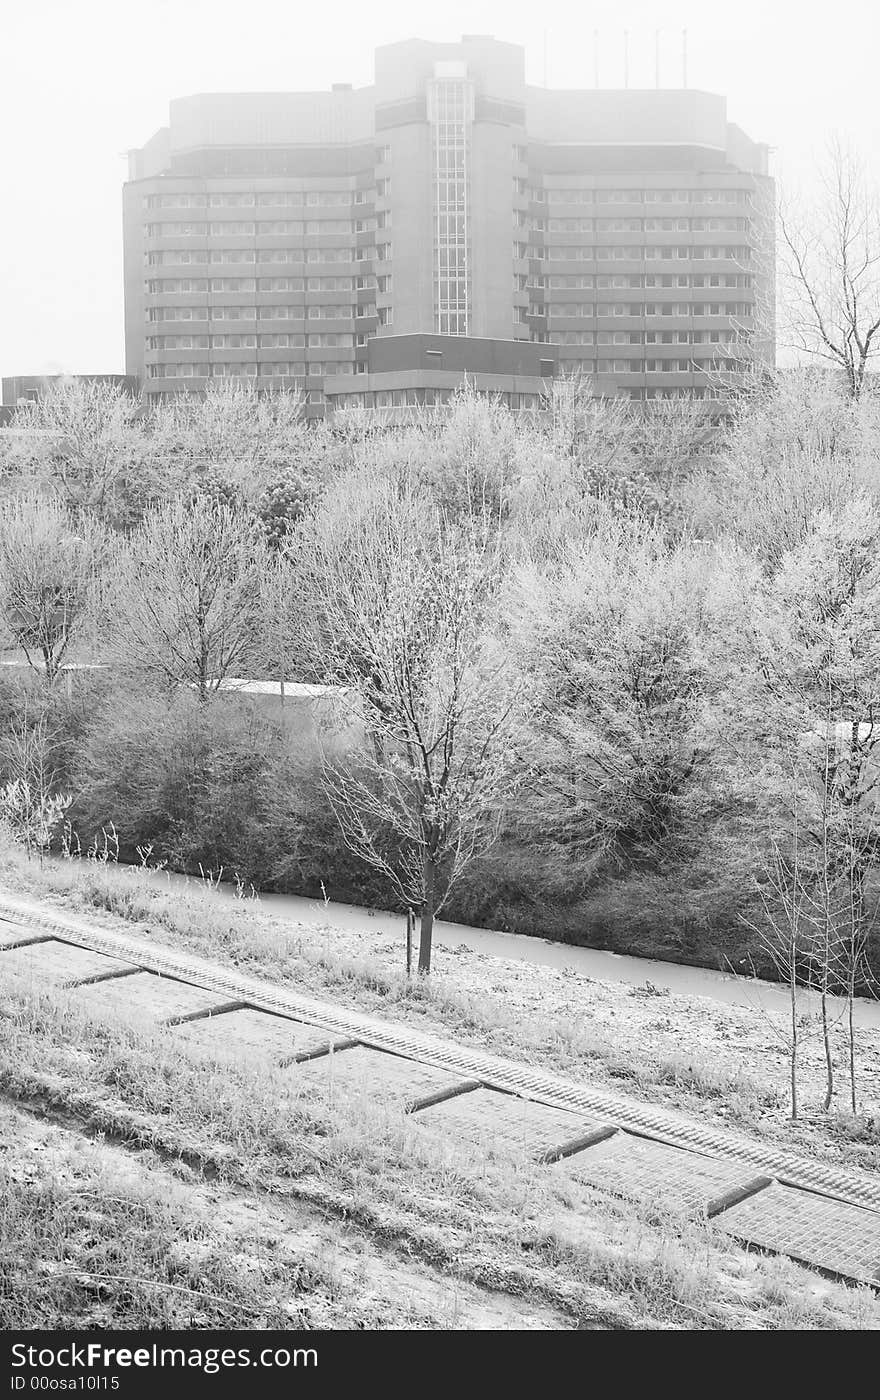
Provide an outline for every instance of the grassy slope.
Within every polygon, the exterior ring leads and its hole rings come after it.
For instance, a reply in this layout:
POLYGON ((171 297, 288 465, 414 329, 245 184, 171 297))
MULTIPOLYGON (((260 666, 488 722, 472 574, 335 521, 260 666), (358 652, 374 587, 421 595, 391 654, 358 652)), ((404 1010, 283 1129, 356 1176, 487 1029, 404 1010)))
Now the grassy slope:
POLYGON ((88 1017, 69 992, 40 990, 13 974, 0 991, 0 1085, 7 1101, 53 1117, 69 1135, 35 1160, 27 1132, 12 1132, 13 1150, 1 1158, 0 1300, 6 1317, 40 1325, 192 1325, 188 1318, 217 1322, 237 1310, 245 1326, 365 1326, 486 1325, 500 1294, 509 1298, 507 1325, 732 1328, 877 1328, 880 1310, 872 1294, 824 1282, 787 1261, 744 1254, 712 1226, 621 1205, 508 1151, 488 1155, 456 1145, 386 1103, 368 1104, 337 1092, 332 1100, 262 1063, 194 1057, 170 1029, 146 1034, 116 1020, 88 1017), (355 1275, 340 1273, 336 1260, 353 1230, 376 1278, 376 1252, 388 1252, 372 1302, 355 1275), (416 1263, 449 1286, 445 1309, 411 1302, 405 1271, 416 1263), (138 1181, 105 1159, 113 1143, 137 1150, 138 1181), (305 1207, 324 1215, 325 1258, 313 1249, 314 1223, 301 1217, 305 1207), (258 1214, 248 1230, 229 1205, 244 1199, 258 1214), (70 1145, 69 1133, 98 1135, 100 1152, 70 1145))
POLYGON ((313 994, 562 1073, 574 1080, 620 1090, 823 1159, 873 1170, 880 1168, 880 1032, 859 1031, 861 1115, 847 1114, 843 1040, 838 1027, 839 1112, 820 1113, 824 1069, 819 1036, 805 1039, 801 1071, 802 1121, 792 1125, 787 1118, 787 1068, 783 1046, 772 1018, 757 1006, 735 1007, 700 997, 679 996, 593 980, 581 974, 483 955, 464 948, 439 952, 430 982, 409 983, 401 969, 402 951, 389 937, 366 928, 357 931, 296 926, 267 914, 258 902, 221 900, 197 884, 165 890, 133 869, 98 863, 28 864, 18 852, 0 855, 0 882, 9 889, 55 899, 69 909, 87 909, 92 918, 104 911, 149 925, 152 937, 313 994))

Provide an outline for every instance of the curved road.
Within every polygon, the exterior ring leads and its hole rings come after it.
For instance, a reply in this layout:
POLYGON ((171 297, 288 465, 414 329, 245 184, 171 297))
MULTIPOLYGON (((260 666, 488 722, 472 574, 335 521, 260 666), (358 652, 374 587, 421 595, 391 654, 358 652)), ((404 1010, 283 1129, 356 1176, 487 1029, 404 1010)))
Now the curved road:
MULTIPOLYGON (((549 941, 538 937, 489 930, 438 920, 435 925, 434 942, 437 949, 465 946, 474 951, 521 962, 573 970, 598 980, 625 982, 631 985, 652 985, 678 994, 706 996, 721 1002, 784 1013, 789 1007, 787 992, 777 984, 748 977, 738 977, 718 971, 549 941)), ((402 915, 298 896, 262 893, 258 900, 272 914, 300 924, 329 925, 343 929, 380 931, 399 938, 403 950, 405 938, 405 919, 402 915)), ((219 897, 233 897, 235 891, 231 885, 207 886, 202 881, 164 871, 144 871, 152 878, 212 891, 219 897)), ((856 1001, 854 1020, 859 1027, 880 1029, 880 1002, 861 998, 856 1001)), ((844 1006, 841 1001, 833 1014, 843 1014, 844 1006)), ((803 998, 818 1001, 812 994, 801 994, 803 998)))

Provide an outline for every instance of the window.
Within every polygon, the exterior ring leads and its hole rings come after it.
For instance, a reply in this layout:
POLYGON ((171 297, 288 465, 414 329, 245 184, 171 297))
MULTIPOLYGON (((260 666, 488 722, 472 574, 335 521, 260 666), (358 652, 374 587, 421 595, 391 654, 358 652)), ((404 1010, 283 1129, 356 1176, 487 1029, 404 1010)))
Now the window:
POLYGON ((202 208, 206 206, 206 197, 202 194, 173 193, 175 194, 150 195, 143 198, 141 206, 145 209, 165 209, 180 210, 192 208, 202 208))
POLYGON ((150 321, 177 321, 208 320, 208 311, 206 307, 153 307, 148 309, 146 319, 150 321))
MULTIPOLYGON (((308 320, 350 320, 355 313, 354 308, 349 304, 339 304, 341 305, 318 306, 309 306, 307 312, 308 320)), ((361 308, 357 308, 357 315, 364 314, 361 308)), ((374 306, 371 314, 376 314, 374 306)))
POLYGON ((217 293, 241 293, 254 292, 256 288, 255 279, 251 278, 220 278, 211 280, 211 291, 217 293))
POLYGON ((303 320, 304 312, 302 307, 286 306, 265 306, 259 308, 258 315, 260 320, 285 320, 290 319, 303 320))
MULTIPOLYGON (((470 130, 474 112, 473 84, 462 76, 437 76, 428 83, 428 117, 431 135, 434 238, 434 301, 435 329, 442 334, 467 335, 470 321, 470 214, 468 190, 470 173, 470 130)), ((514 256, 526 256, 515 251, 514 256)))
POLYGON ((260 278, 259 283, 259 289, 261 293, 303 291, 304 285, 304 278, 276 277, 274 278, 260 278))
POLYGON ((353 287, 353 280, 349 277, 309 277, 306 284, 307 290, 311 292, 330 291, 341 291, 350 292, 353 287))
POLYGON ((253 222, 228 221, 210 224, 210 233, 212 237, 225 236, 254 236, 255 226, 253 222))
POLYGON ((301 333, 276 333, 272 334, 260 334, 259 343, 261 349, 277 349, 300 348, 305 345, 305 336, 301 333))
POLYGON ((595 341, 595 334, 590 331, 566 331, 562 332, 552 332, 549 336, 549 343, 568 346, 583 345, 593 345, 595 341))
POLYGON ((209 339, 207 335, 171 335, 169 336, 152 336, 147 338, 146 346, 149 351, 165 351, 178 349, 208 349, 209 339))
POLYGON ((270 236, 299 237, 303 235, 304 226, 301 221, 279 220, 260 221, 257 226, 257 232, 262 236, 270 236))
POLYGON ((322 190, 318 191, 309 191, 306 196, 306 204, 309 208, 322 206, 330 208, 349 207, 352 201, 352 192, 347 190, 340 191, 322 190))
POLYGON ((302 191, 273 191, 260 193, 257 197, 257 203, 259 207, 303 207, 304 197, 302 191))
POLYGON ((211 336, 211 349, 233 349, 256 348, 257 339, 255 333, 245 334, 224 334, 211 336))
POLYGON ((354 338, 351 333, 329 332, 311 334, 309 338, 309 348, 335 348, 348 349, 353 348, 354 338))
MULTIPOLYGON (((594 220, 588 218, 550 218, 548 222, 548 232, 592 232, 594 220)), ((609 221, 597 221, 597 226, 603 222, 609 221)))
MULTIPOLYGON (((305 226, 305 232, 309 235, 351 235, 353 228, 351 221, 332 220, 309 220, 305 226)), ((366 225, 372 221, 363 221, 366 225)))
POLYGON ((641 219, 627 218, 617 218, 613 219, 602 218, 595 220, 596 232, 641 232, 642 223, 641 219))
POLYGON ((255 195, 251 193, 220 192, 210 195, 210 207, 214 208, 253 207, 255 203, 255 195))
POLYGON ((308 248, 305 254, 306 263, 350 263, 353 258, 353 250, 346 248, 308 248))
POLYGON ((149 252, 144 259, 148 266, 158 266, 208 264, 208 250, 194 250, 174 249, 161 252, 149 252))
POLYGON ((256 311, 255 307, 220 306, 222 307, 212 307, 210 311, 210 317, 212 321, 231 321, 252 320, 256 319, 256 311))
POLYGON ((546 191, 548 203, 572 205, 579 204, 594 204, 594 194, 592 190, 584 189, 550 189, 546 191))
POLYGON ((146 237, 150 238, 205 236, 208 231, 208 226, 204 223, 171 222, 167 223, 150 223, 145 225, 144 232, 146 237))
POLYGON ((256 377, 258 370, 257 363, 242 362, 244 363, 215 363, 212 368, 213 375, 220 378, 229 377, 256 377))
POLYGON ((208 289, 208 283, 206 279, 163 279, 161 280, 151 280, 145 283, 145 292, 150 295, 166 295, 175 294, 206 293, 208 289))
POLYGON ((237 249, 233 250, 221 249, 213 249, 210 255, 211 264, 252 264, 255 260, 255 252, 251 249, 237 249))

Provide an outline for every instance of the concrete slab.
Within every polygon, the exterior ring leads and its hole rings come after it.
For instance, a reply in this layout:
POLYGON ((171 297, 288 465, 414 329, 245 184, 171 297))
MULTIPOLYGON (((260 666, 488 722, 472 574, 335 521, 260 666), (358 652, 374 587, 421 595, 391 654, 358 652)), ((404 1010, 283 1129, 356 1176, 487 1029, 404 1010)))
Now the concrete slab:
POLYGON ((105 1011, 117 1016, 148 1024, 160 1023, 170 1017, 208 1009, 221 1004, 225 1000, 220 994, 147 972, 141 972, 128 977, 73 989, 70 995, 97 1015, 105 1011))
POLYGON ((298 1021, 247 1008, 243 1008, 183 1024, 175 1029, 175 1033, 191 1047, 210 1055, 253 1056, 279 1063, 296 1055, 313 1052, 342 1040, 326 1030, 298 1021))
POLYGON ((0 924, 0 948, 10 945, 25 939, 31 939, 41 936, 40 930, 21 924, 3 920, 0 924))
POLYGON ((537 1157, 597 1130, 603 1125, 576 1112, 556 1108, 485 1088, 481 1088, 418 1111, 413 1119, 457 1139, 470 1142, 488 1151, 503 1152, 512 1150, 537 1157))
POLYGON ((715 1224, 739 1240, 788 1255, 807 1264, 867 1283, 880 1284, 880 1214, 807 1191, 774 1182, 770 1187, 716 1217, 715 1224))
POLYGON ((559 1163, 557 1169, 577 1179, 621 1197, 670 1209, 699 1213, 705 1211, 710 1202, 744 1186, 756 1176, 755 1168, 735 1159, 716 1159, 618 1131, 614 1136, 587 1148, 559 1163))
POLYGON ((65 982, 113 971, 119 971, 133 964, 57 940, 29 944, 22 947, 0 950, 0 976, 6 968, 19 975, 53 983, 65 982))
POLYGON ((435 1095, 451 1092, 468 1081, 459 1073, 435 1067, 359 1044, 341 1054, 322 1057, 297 1066, 297 1081, 322 1085, 329 1091, 337 1085, 372 1098, 388 1100, 402 1107, 416 1104, 435 1095))

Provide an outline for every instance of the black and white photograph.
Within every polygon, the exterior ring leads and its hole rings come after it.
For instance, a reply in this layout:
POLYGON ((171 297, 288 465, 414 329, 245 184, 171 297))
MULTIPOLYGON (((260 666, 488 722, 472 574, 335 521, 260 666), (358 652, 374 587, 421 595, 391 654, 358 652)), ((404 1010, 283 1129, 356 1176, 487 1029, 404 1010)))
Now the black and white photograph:
POLYGON ((10 1391, 101 1390, 125 1396, 324 1393, 395 1377, 552 1377, 546 1346, 485 1335, 518 1332, 859 1332, 880 1330, 880 14, 870 0, 741 0, 733 7, 678 0, 303 5, 300 0, 27 0, 0 15, 0 1326, 10 1391))

